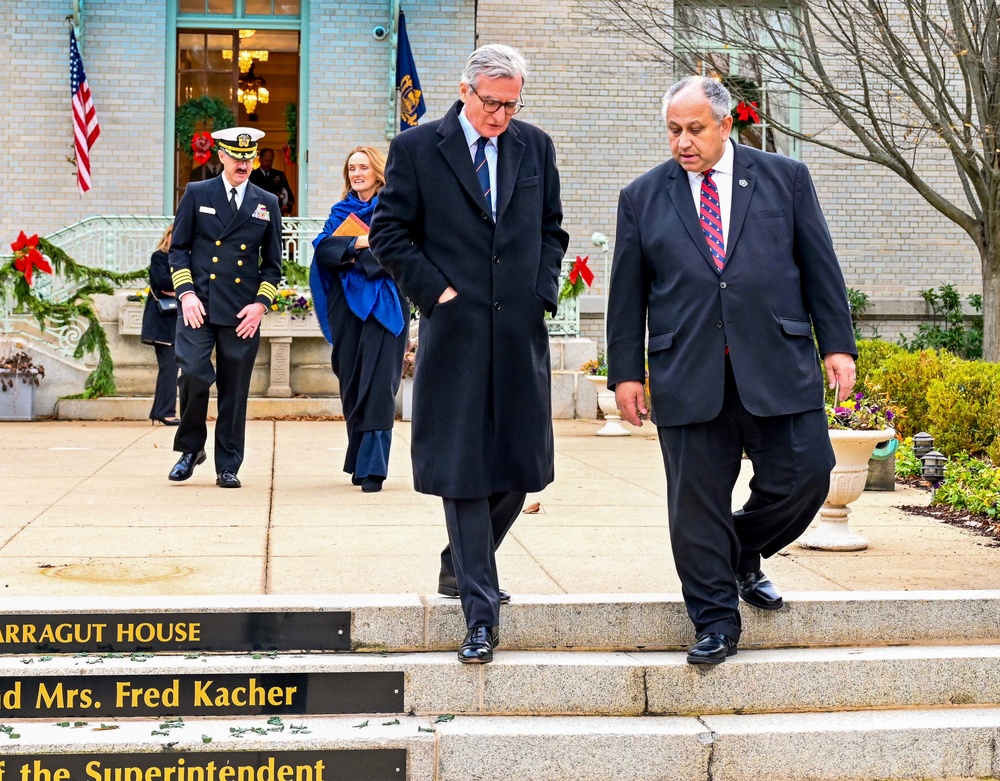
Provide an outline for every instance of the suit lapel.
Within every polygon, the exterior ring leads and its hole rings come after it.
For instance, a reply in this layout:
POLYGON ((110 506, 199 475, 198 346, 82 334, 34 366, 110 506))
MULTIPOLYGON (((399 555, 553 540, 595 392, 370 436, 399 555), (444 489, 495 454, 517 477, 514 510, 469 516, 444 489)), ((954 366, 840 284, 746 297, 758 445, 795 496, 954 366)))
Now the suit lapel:
POLYGON ((512 122, 506 131, 499 137, 497 183, 498 196, 496 212, 496 219, 498 223, 511 198, 516 180, 519 167, 525 148, 525 144, 519 140, 516 126, 512 122))
POLYGON ((671 200, 687 232, 706 262, 715 271, 717 271, 700 224, 700 217, 695 207, 691 189, 691 185, 686 171, 675 163, 671 168, 670 174, 672 181, 668 189, 671 200))
POLYGON ((463 129, 458 119, 457 107, 453 107, 445 116, 438 128, 438 134, 443 137, 437 146, 453 171, 458 181, 481 210, 488 213, 485 195, 481 190, 478 178, 472 164, 472 158, 463 129))
POLYGON ((740 154, 740 148, 738 144, 735 150, 732 195, 730 210, 730 222, 726 245, 727 266, 739 238, 743 227, 755 186, 756 177, 752 169, 752 161, 745 159, 746 156, 740 154))
POLYGON ((227 225, 231 219, 231 210, 224 180, 221 175, 215 178, 212 185, 209 189, 209 199, 212 206, 216 211, 216 215, 223 226, 227 225))

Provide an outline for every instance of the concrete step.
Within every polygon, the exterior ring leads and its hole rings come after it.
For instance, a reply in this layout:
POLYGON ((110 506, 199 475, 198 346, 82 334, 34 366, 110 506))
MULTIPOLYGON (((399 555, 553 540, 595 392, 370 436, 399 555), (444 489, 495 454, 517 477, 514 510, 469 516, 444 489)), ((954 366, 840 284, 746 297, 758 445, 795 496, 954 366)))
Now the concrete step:
MULTIPOLYGON (((107 397, 92 399, 60 398, 56 404, 56 420, 148 420, 153 397, 129 397, 107 397)), ((308 397, 274 398, 250 397, 248 401, 247 419, 318 418, 344 417, 340 397, 308 397)), ((209 404, 209 417, 217 417, 217 400, 213 394, 209 404)))
POLYGON ((191 771, 216 760, 214 780, 220 779, 218 754, 225 753, 227 765, 236 766, 247 760, 275 764, 271 772, 248 777, 316 781, 340 778, 423 781, 753 781, 771 779, 784 781, 990 778, 1000 775, 996 745, 1000 732, 1000 708, 953 708, 945 709, 703 717, 457 717, 443 724, 422 716, 284 718, 281 730, 263 719, 188 719, 171 725, 146 719, 69 724, 5 722, 17 739, 4 740, 1 763, 7 777, 35 781, 72 778, 181 778, 176 769, 182 766, 185 780, 200 777, 191 771), (372 754, 368 766, 380 766, 380 772, 344 774, 335 771, 350 750, 391 751, 389 764, 372 754), (157 774, 114 774, 116 768, 161 768, 157 774), (57 768, 82 767, 89 763, 87 775, 57 774, 57 768), (281 775, 283 765, 293 769, 281 775))
POLYGON ((339 654, 138 656, 64 655, 0 658, 0 714, 49 719, 169 714, 187 717, 238 713, 317 714, 362 712, 485 715, 610 715, 621 716, 783 713, 886 708, 1000 704, 1000 645, 743 650, 720 666, 706 668, 687 664, 683 652, 498 651, 492 664, 477 666, 460 665, 453 652, 373 655, 339 654))
MULTIPOLYGON (((742 605, 744 629, 740 649, 1000 642, 1000 591, 913 591, 909 592, 806 592, 785 594, 785 607, 769 612, 742 605)), ((213 596, 37 598, 0 599, 0 627, 31 617, 87 615, 126 615, 136 620, 169 614, 266 612, 271 614, 350 611, 350 648, 360 652, 454 651, 466 632, 458 601, 432 596, 405 595, 213 596)), ((693 642, 693 631, 679 596, 658 594, 514 595, 510 604, 501 607, 503 650, 683 650, 693 642)), ((23 652, 7 647, 11 639, 0 630, 0 653, 23 652)), ((114 650, 136 650, 122 645, 114 650)))

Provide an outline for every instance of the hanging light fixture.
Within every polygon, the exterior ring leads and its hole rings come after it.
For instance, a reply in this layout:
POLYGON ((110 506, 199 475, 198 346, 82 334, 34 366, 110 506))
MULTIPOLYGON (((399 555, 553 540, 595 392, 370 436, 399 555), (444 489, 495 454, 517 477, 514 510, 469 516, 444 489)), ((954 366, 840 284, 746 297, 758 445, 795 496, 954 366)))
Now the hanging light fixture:
POLYGON ((265 104, 269 102, 269 92, 267 88, 265 79, 255 75, 252 63, 245 78, 239 79, 238 100, 245 108, 251 120, 256 120, 254 113, 258 103, 265 104))
MULTIPOLYGON (((267 62, 269 57, 269 50, 259 50, 241 49, 238 54, 238 61, 240 72, 244 74, 248 73, 255 60, 263 62, 267 62)), ((232 60, 234 52, 230 49, 226 49, 221 52, 224 60, 232 60)))

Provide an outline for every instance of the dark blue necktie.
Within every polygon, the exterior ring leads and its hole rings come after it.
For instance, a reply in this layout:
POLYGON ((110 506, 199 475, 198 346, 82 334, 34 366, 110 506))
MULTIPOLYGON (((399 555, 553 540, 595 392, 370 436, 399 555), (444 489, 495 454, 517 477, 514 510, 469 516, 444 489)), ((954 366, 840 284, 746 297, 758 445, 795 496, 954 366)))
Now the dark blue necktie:
POLYGON ((474 161, 474 165, 486 202, 488 210, 492 213, 492 206, 491 189, 489 169, 485 154, 485 147, 489 140, 485 137, 480 137, 477 142, 477 146, 474 161))

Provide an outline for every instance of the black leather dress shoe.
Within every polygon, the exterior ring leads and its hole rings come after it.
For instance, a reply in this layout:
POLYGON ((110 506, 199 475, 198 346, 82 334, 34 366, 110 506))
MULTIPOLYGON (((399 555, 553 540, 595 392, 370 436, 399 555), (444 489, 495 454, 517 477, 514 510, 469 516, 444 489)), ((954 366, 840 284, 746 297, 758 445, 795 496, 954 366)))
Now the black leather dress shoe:
POLYGON ((231 471, 223 471, 217 474, 217 478, 216 485, 223 488, 241 488, 241 483, 236 474, 231 471))
POLYGON ((206 454, 203 449, 197 453, 184 453, 172 469, 168 476, 169 481, 185 481, 191 477, 196 466, 202 464, 206 459, 206 454))
MULTIPOLYGON (((453 576, 439 575, 439 579, 438 594, 448 598, 459 598, 460 595, 458 590, 456 578, 453 576)), ((505 589, 499 588, 499 600, 500 604, 506 604, 510 602, 510 595, 505 589)))
POLYGON ((748 603, 764 610, 776 610, 782 607, 783 600, 772 581, 767 578, 762 571, 758 571, 737 576, 737 584, 739 596, 748 603))
POLYGON ((458 659, 464 664, 484 664, 493 661, 493 650, 499 645, 499 636, 498 627, 476 627, 468 630, 464 641, 458 652, 458 659))
POLYGON ((715 665, 723 662, 730 656, 737 655, 737 642, 720 633, 709 633, 700 638, 688 651, 687 662, 691 664, 700 664, 715 665))

